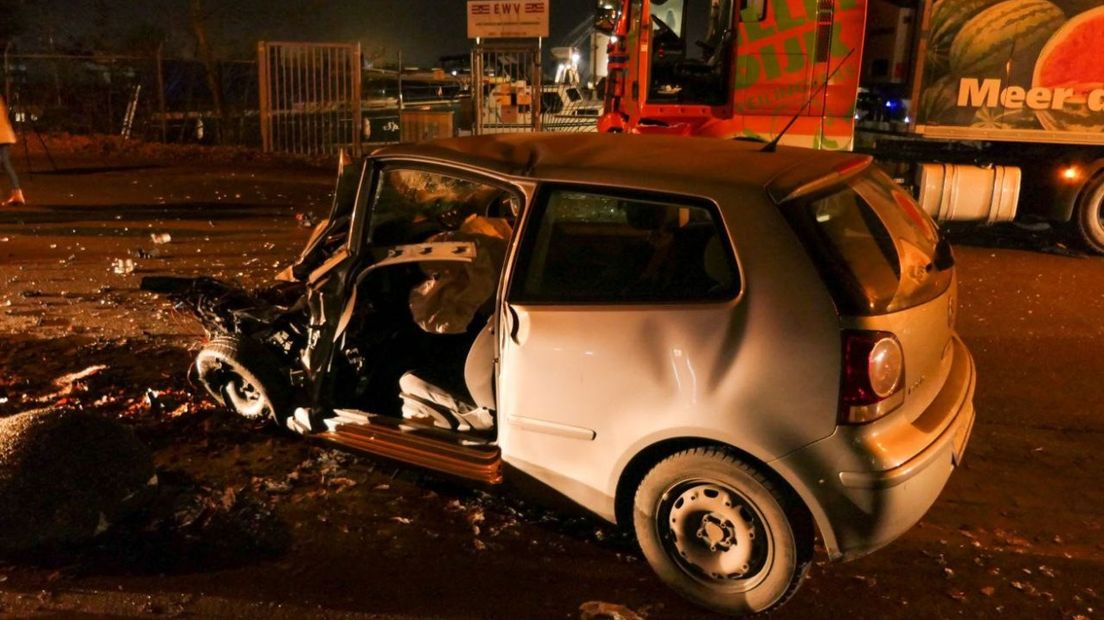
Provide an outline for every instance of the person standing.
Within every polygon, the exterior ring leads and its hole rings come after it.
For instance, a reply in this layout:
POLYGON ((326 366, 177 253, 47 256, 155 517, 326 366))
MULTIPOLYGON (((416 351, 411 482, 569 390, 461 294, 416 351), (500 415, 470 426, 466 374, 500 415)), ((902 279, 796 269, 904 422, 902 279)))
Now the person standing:
POLYGON ((9 198, 2 203, 3 206, 23 205, 26 201, 20 187, 19 181, 11 162, 11 150, 17 140, 16 134, 10 119, 6 103, 2 95, 0 95, 0 164, 8 175, 11 185, 11 193, 9 198))

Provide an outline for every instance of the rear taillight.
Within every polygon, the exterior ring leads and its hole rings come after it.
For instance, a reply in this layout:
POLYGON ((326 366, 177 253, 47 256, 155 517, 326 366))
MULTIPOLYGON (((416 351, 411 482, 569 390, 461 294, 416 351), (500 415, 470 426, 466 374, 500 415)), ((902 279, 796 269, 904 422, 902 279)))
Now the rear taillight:
POLYGON ((861 424, 880 418, 896 408, 903 402, 904 356, 900 343, 894 335, 888 332, 847 330, 842 333, 843 364, 841 380, 839 420, 841 424, 861 424))

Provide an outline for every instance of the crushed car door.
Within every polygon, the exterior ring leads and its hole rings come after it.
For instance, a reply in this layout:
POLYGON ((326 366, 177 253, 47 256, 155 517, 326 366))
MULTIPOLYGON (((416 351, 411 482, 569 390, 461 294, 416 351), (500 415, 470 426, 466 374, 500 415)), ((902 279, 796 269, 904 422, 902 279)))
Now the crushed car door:
POLYGON ((505 461, 598 513, 611 517, 608 478, 617 458, 642 434, 674 424, 697 405, 716 397, 709 384, 710 374, 724 361, 722 339, 733 326, 732 316, 740 286, 739 272, 715 205, 695 199, 619 193, 607 189, 570 186, 543 186, 524 220, 502 309, 498 386, 499 440, 505 461))
MULTIPOLYGON (((365 379, 362 368, 374 368, 364 390, 399 392, 398 380, 386 383, 394 373, 419 371, 442 381, 464 404, 472 400, 464 388, 464 357, 480 329, 493 314, 506 247, 523 194, 516 187, 442 166, 408 162, 378 162, 371 176, 373 189, 363 188, 353 220, 352 244, 358 248, 358 257, 341 274, 339 305, 326 307, 326 289, 318 315, 326 323, 316 347, 320 353, 328 349, 328 357, 311 358, 315 368, 322 369, 345 353, 358 379, 365 379), (364 350, 383 332, 388 332, 386 350, 364 350), (365 366, 365 353, 376 360, 365 366)), ((336 389, 323 391, 320 396, 333 393, 335 402, 361 401, 362 394, 336 389)))
POLYGON ((374 160, 367 158, 362 166, 340 170, 330 217, 319 224, 297 262, 292 266, 290 277, 306 283, 309 317, 307 345, 303 351, 301 361, 311 380, 311 402, 318 403, 324 389, 323 379, 333 352, 333 333, 337 326, 348 290, 350 276, 361 255, 363 232, 375 176, 374 160))
POLYGON ((315 269, 330 255, 347 240, 352 216, 363 177, 368 167, 365 162, 353 163, 343 151, 339 157, 337 179, 335 185, 332 205, 328 216, 315 225, 311 235, 297 259, 294 263, 277 275, 278 280, 304 282, 315 269))

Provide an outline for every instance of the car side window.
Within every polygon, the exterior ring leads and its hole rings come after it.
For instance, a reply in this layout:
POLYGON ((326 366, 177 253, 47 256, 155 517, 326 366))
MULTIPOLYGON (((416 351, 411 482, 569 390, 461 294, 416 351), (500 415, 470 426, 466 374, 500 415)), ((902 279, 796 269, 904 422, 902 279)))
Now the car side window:
POLYGON ((511 290, 511 301, 522 303, 651 303, 720 301, 733 298, 739 290, 739 273, 715 207, 690 202, 671 201, 565 189, 546 190, 526 228, 511 290))

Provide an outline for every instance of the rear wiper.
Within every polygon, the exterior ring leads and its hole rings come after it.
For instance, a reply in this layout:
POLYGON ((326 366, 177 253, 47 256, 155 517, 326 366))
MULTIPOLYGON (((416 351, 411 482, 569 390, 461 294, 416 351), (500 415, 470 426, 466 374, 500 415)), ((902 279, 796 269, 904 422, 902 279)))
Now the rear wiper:
POLYGON ((939 271, 943 271, 954 266, 955 262, 952 249, 949 242, 944 238, 941 237, 935 248, 935 254, 932 261, 925 269, 930 272, 933 268, 939 271))

